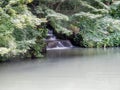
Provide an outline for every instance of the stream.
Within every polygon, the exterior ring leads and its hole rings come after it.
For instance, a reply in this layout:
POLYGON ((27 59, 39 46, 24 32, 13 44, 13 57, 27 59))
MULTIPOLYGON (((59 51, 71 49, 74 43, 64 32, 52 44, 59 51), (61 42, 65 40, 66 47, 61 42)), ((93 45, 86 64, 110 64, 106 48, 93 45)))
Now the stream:
POLYGON ((120 48, 108 48, 104 49, 102 48, 98 49, 92 48, 93 49, 81 48, 70 48, 72 49, 52 50, 48 50, 46 55, 45 57, 41 59, 29 60, 21 60, 23 61, 18 60, 9 62, 1 63, 0 64, 0 90, 120 90, 120 48))

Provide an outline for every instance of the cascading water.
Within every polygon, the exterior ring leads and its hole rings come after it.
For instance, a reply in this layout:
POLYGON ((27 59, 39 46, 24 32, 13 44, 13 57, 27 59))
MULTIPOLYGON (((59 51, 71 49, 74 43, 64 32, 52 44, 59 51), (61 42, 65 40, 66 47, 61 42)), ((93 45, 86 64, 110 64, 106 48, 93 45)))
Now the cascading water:
POLYGON ((73 46, 69 40, 61 40, 57 39, 55 35, 53 34, 53 30, 48 30, 47 39, 46 37, 47 48, 46 46, 47 50, 58 49, 66 49, 74 47, 73 46))

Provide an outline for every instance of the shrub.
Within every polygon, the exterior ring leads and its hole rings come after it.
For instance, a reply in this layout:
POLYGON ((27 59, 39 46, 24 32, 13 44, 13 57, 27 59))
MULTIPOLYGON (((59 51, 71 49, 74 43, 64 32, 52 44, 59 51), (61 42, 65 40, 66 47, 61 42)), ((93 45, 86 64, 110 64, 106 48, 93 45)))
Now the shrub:
MULTIPOLYGON (((7 0, 3 1, 0 0, 0 60, 5 59, 3 60, 8 59, 12 57, 19 56, 21 54, 26 55, 28 55, 24 53, 31 53, 31 48, 37 48, 34 50, 32 52, 36 53, 37 51, 37 54, 34 54, 34 57, 39 57, 41 54, 41 50, 43 49, 44 45, 43 39, 44 39, 46 34, 46 30, 43 28, 45 27, 40 24, 45 21, 42 21, 42 19, 38 18, 34 15, 31 12, 27 6, 28 3, 32 2, 32 0, 7 0), (40 28, 37 27, 39 26, 40 28), (37 38, 40 37, 39 39, 37 38), (35 47, 40 47, 38 48, 35 47), (2 51, 3 50, 5 51, 2 51)), ((32 55, 31 56, 32 58, 32 55)))

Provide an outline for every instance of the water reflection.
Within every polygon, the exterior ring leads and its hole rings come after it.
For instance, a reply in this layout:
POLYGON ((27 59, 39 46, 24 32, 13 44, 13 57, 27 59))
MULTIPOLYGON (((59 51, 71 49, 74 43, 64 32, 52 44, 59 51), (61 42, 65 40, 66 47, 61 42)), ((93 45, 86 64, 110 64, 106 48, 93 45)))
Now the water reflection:
POLYGON ((46 53, 46 58, 59 58, 57 57, 62 58, 68 58, 81 57, 81 56, 84 57, 93 56, 104 55, 117 54, 115 53, 119 54, 120 52, 120 48, 70 48, 72 49, 68 49, 58 50, 60 49, 56 50, 52 50, 48 51, 47 55, 46 53))
POLYGON ((95 49, 90 49, 75 48, 71 49, 59 50, 48 51, 48 52, 44 59, 36 60, 17 61, 11 62, 1 63, 0 66, 0 90, 120 90, 120 50, 119 48, 95 49))

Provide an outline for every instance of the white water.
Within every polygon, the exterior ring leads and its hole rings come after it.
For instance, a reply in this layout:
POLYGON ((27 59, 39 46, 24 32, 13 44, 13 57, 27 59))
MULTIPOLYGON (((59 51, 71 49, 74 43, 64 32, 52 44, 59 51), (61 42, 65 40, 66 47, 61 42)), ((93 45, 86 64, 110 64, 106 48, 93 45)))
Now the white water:
MULTIPOLYGON (((61 50, 66 49, 70 49, 70 47, 58 47, 58 46, 54 48, 47 48, 47 50, 61 50)), ((71 46, 71 48, 72 48, 72 47, 71 46)))
POLYGON ((71 41, 65 40, 58 40, 55 35, 54 35, 52 30, 48 30, 47 38, 48 37, 46 40, 46 41, 48 45, 47 46, 47 50, 58 49, 65 49, 72 48, 73 47, 71 43, 69 42, 71 41), (65 41, 64 42, 64 43, 61 42, 65 41), (49 44, 50 44, 50 45, 49 46, 49 44), (68 46, 65 46, 66 45, 68 46))

